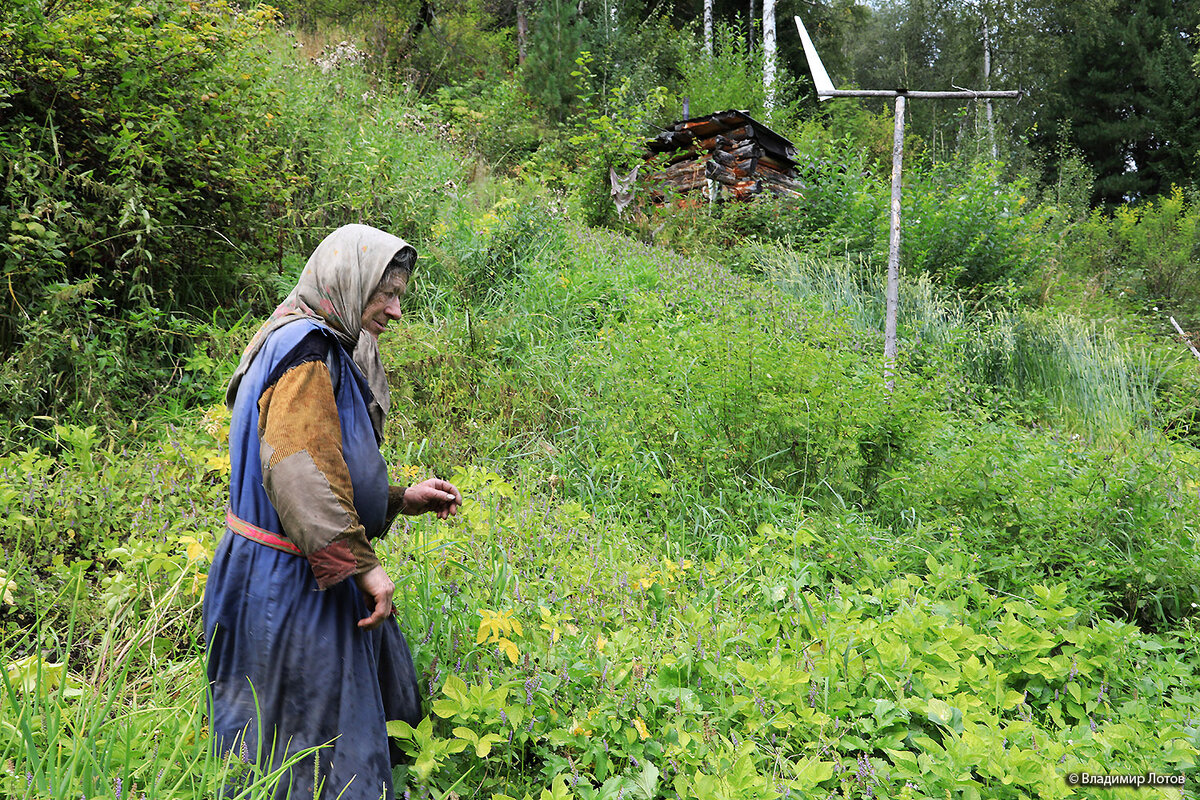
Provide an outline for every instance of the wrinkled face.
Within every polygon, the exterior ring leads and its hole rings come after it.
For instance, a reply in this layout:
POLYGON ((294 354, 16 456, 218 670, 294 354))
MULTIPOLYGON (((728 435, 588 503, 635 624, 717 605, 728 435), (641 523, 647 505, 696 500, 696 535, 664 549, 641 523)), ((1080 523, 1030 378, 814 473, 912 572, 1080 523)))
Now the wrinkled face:
POLYGON ((369 297, 361 319, 363 331, 376 338, 381 334, 390 320, 399 320, 402 316, 399 298, 406 292, 407 276, 402 272, 393 272, 391 277, 384 277, 369 297))

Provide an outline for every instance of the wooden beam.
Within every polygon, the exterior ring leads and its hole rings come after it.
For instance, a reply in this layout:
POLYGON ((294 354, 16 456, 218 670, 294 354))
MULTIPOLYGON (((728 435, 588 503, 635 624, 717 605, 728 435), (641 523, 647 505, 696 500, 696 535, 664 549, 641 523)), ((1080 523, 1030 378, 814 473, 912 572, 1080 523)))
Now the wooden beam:
POLYGON ((1017 90, 989 91, 960 90, 956 91, 927 91, 900 89, 896 90, 836 90, 819 92, 820 98, 847 97, 884 97, 895 98, 902 97, 913 98, 958 99, 1017 98, 1022 94, 1017 90))

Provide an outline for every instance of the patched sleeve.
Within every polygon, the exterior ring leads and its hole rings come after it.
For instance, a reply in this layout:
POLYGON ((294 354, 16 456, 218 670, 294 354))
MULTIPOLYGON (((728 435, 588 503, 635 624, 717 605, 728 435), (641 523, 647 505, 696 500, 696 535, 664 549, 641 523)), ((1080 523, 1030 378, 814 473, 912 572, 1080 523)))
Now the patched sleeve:
POLYGON ((345 579, 368 571, 379 564, 355 509, 351 479, 343 456, 340 424, 329 371, 323 357, 292 364, 259 397, 260 452, 265 491, 274 506, 289 540, 307 557, 319 588, 323 590, 345 579))

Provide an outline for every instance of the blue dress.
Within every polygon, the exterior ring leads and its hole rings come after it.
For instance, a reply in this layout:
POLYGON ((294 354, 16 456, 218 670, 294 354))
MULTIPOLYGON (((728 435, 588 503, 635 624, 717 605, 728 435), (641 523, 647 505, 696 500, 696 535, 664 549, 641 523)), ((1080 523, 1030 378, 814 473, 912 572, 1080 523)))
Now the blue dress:
MULTIPOLYGON (((385 721, 400 718, 415 726, 421 718, 419 690, 408 646, 393 616, 372 632, 358 629, 356 622, 370 614, 356 583, 348 578, 320 592, 307 559, 257 542, 227 530, 215 553, 207 581, 203 609, 210 688, 211 729, 218 754, 273 769, 300 750, 322 747, 293 767, 276 788, 275 797, 392 800, 392 761, 385 721), (321 794, 314 793, 314 765, 321 794)), ((387 473, 367 410, 370 393, 363 376, 329 330, 306 318, 272 332, 239 385, 230 428, 231 513, 259 528, 281 535, 285 533, 264 489, 259 455, 258 400, 274 367, 315 329, 328 337, 331 355, 327 360, 333 379, 345 460, 353 483, 355 507, 370 539, 385 532, 387 508, 387 473)))

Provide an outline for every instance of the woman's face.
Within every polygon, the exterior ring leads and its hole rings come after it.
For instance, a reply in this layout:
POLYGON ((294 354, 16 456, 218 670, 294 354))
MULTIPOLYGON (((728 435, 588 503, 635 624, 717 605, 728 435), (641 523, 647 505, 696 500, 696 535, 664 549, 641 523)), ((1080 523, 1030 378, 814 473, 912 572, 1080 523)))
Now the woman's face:
POLYGON ((385 277, 375 288, 368 300, 361 319, 363 330, 377 339, 391 320, 399 320, 402 316, 399 298, 406 292, 407 276, 402 272, 396 271, 389 277, 385 277))

